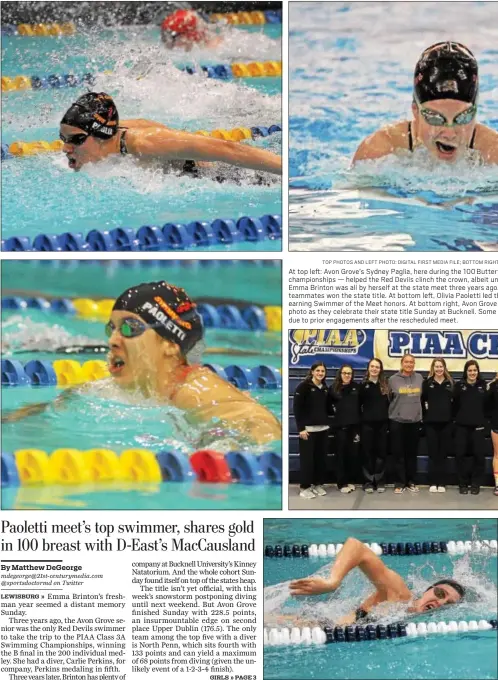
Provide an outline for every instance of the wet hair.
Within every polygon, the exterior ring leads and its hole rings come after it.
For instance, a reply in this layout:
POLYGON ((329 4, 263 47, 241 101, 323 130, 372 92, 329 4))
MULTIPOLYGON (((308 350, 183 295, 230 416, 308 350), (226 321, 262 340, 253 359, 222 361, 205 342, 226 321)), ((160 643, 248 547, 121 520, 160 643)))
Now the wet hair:
POLYGON ((325 382, 327 374, 327 368, 324 362, 320 361, 316 361, 318 362, 313 363, 308 372, 305 378, 305 381, 310 382, 313 380, 313 373, 315 369, 321 366, 325 368, 325 376, 321 383, 321 384, 325 386, 326 384, 325 382))
POLYGON ((480 368, 478 362, 475 360, 471 359, 466 362, 464 366, 463 375, 463 381, 466 382, 468 378, 467 374, 468 370, 471 366, 475 366, 477 369, 477 376, 476 380, 480 380, 481 379, 480 368))
POLYGON ((434 367, 435 367, 435 363, 438 362, 442 363, 444 368, 444 374, 443 374, 445 379, 450 381, 453 384, 454 381, 447 369, 446 361, 442 358, 438 357, 432 360, 429 372, 429 378, 433 378, 435 374, 434 367))
POLYGON ((352 371, 351 382, 355 381, 354 380, 354 370, 352 366, 348 364, 345 364, 337 371, 332 387, 333 392, 339 394, 344 386, 342 379, 342 373, 344 369, 348 368, 352 371))
POLYGON ((428 588, 427 588, 425 592, 439 585, 450 585, 460 596, 462 600, 466 594, 466 589, 462 585, 456 581, 452 579, 441 579, 433 584, 428 588))
POLYGON ((388 379, 384 372, 384 368, 383 363, 379 358, 374 357, 368 362, 367 368, 363 382, 366 383, 370 378, 369 374, 371 362, 376 361, 380 366, 380 372, 378 377, 378 381, 381 393, 381 394, 386 395, 389 393, 388 379))

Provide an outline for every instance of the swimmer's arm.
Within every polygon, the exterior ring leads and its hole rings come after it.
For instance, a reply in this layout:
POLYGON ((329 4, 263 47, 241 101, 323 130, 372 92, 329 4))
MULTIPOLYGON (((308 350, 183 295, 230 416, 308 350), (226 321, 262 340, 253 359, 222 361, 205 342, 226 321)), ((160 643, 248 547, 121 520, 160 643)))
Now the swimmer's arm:
POLYGON ((476 144, 476 148, 482 156, 483 161, 487 164, 498 164, 498 132, 482 124, 478 124, 477 127, 476 144))
POLYGON ((278 174, 282 174, 282 158, 274 153, 245 144, 200 136, 190 133, 173 131, 158 127, 150 128, 150 133, 145 135, 127 136, 128 147, 131 152, 142 156, 157 157, 174 160, 214 161, 227 163, 235 166, 278 174))
POLYGON ((170 128, 160 123, 153 121, 145 119, 129 119, 125 120, 120 120, 120 128, 139 129, 155 127, 163 128, 169 130, 170 128))
POLYGON ((382 129, 384 130, 379 130, 368 137, 361 143, 357 149, 353 158, 353 164, 359 161, 368 160, 372 160, 380 158, 395 152, 395 146, 388 130, 382 129))
POLYGON ((19 408, 14 411, 3 414, 1 420, 2 424, 17 422, 26 418, 40 414, 46 411, 49 407, 60 408, 64 408, 67 402, 74 393, 74 389, 70 388, 61 393, 55 400, 49 402, 45 402, 27 405, 19 408))
POLYGON ((387 568, 383 561, 361 542, 353 538, 348 538, 338 555, 333 565, 328 579, 314 577, 291 582, 290 588, 293 595, 312 595, 335 591, 340 585, 347 574, 356 567, 360 568, 376 588, 379 594, 386 595, 392 585, 392 581, 401 578, 398 574, 387 568))

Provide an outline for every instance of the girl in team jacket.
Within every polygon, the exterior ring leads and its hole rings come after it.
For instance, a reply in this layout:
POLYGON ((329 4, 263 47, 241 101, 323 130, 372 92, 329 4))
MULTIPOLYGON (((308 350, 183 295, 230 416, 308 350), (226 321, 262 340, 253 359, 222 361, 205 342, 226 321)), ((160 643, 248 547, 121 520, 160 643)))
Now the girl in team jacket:
POLYGON ((311 367, 304 381, 299 384, 294 394, 293 409, 299 435, 300 481, 300 496, 307 499, 312 499, 326 494, 323 484, 326 476, 326 458, 328 450, 328 437, 329 433, 328 414, 328 393, 325 381, 326 375, 326 365, 322 362, 315 362, 311 367))
POLYGON ((464 367, 463 379, 456 384, 454 392, 454 412, 456 427, 456 446, 457 468, 460 490, 460 494, 468 494, 470 484, 471 494, 479 494, 482 477, 484 472, 485 452, 485 445, 486 407, 488 398, 486 382, 481 379, 479 365, 475 360, 468 360, 464 367))
POLYGON ((430 492, 446 492, 444 464, 452 434, 452 409, 454 382, 448 371, 444 359, 437 358, 432 361, 428 377, 422 385, 422 394, 421 398, 427 445, 430 460, 429 473, 430 492))
POLYGON ((491 420, 491 435, 493 446, 493 450, 494 454, 493 459, 493 469, 495 486, 494 495, 498 497, 498 372, 495 379, 488 384, 488 401, 491 420))
POLYGON ((359 395, 359 385, 354 382, 354 372, 351 366, 345 365, 338 372, 332 386, 329 390, 329 397, 334 410, 335 418, 336 457, 337 485, 342 493, 349 493, 355 490, 355 485, 351 482, 356 476, 356 458, 353 445, 357 437, 360 418, 359 395))
POLYGON ((361 417, 361 443, 363 476, 365 481, 363 488, 366 493, 372 493, 375 489, 379 492, 385 492, 385 483, 384 479, 387 450, 388 422, 389 390, 387 378, 384 373, 383 364, 380 359, 374 358, 369 362, 364 380, 360 385, 359 394, 361 417))

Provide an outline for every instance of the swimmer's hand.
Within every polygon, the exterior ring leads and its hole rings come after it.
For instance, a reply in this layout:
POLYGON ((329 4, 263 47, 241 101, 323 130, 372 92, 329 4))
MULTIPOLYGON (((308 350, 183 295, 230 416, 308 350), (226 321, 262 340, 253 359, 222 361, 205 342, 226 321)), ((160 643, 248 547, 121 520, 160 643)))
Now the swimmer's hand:
POLYGON ((296 596, 317 595, 335 591, 341 583, 334 579, 328 579, 317 577, 311 577, 290 582, 290 592, 292 596, 296 596))
POLYGON ((11 412, 3 414, 1 420, 2 424, 17 422, 25 418, 42 413, 48 408, 49 402, 34 404, 21 407, 11 412))

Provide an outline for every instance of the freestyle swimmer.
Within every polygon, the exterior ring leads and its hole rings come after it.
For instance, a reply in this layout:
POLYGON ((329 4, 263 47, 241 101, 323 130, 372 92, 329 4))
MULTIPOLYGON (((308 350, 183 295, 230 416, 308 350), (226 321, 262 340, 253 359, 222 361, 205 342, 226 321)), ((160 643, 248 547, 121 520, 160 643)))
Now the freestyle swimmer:
POLYGON ((373 133, 360 144, 353 159, 353 163, 364 160, 376 159, 390 154, 409 153, 423 146, 433 158, 445 162, 453 162, 470 155, 487 164, 498 164, 498 132, 476 121, 479 87, 478 66, 476 58, 468 48, 458 42, 440 42, 426 49, 416 64, 412 106, 413 120, 391 124, 373 133))
POLYGON ((120 120, 116 106, 112 98, 106 93, 89 92, 73 103, 63 116, 60 126, 60 138, 64 143, 62 150, 66 155, 69 167, 78 172, 85 164, 102 160, 112 155, 131 155, 143 161, 166 161, 172 168, 176 167, 184 173, 196 176, 200 167, 198 161, 216 161, 244 168, 278 174, 282 173, 282 158, 276 154, 241 143, 222 140, 171 129, 157 122, 141 119, 120 120))
POLYGON ((179 9, 166 17, 161 25, 161 40, 166 49, 171 49, 189 51, 195 46, 203 48, 216 48, 222 41, 221 36, 213 34, 207 22, 199 13, 192 10, 179 9))
MULTIPOLYGON (((190 423, 213 422, 221 435, 225 431, 240 436, 249 443, 262 444, 281 439, 281 425, 272 413, 250 396, 195 361, 195 355, 199 356, 204 334, 202 319, 196 307, 184 290, 162 281, 142 284, 125 291, 115 302, 106 330, 109 346, 108 365, 112 381, 123 390, 137 393, 145 398, 151 398, 161 403, 166 403, 184 411, 190 423)), ((44 411, 49 404, 37 404, 27 406, 5 416, 1 422, 12 422, 44 411)), ((59 401, 67 399, 68 389, 59 401)))
MULTIPOLYGON (((312 577, 295 580, 290 583, 290 593, 294 596, 302 596, 317 595, 337 591, 346 575, 355 568, 359 568, 375 587, 375 592, 362 602, 357 610, 337 621, 338 625, 350 625, 365 619, 379 615, 387 603, 408 602, 408 613, 417 614, 457 603, 465 597, 465 588, 453 579, 442 579, 430 586, 420 598, 415 598, 402 577, 396 572, 385 565, 382 559, 360 541, 354 538, 348 538, 334 562, 328 578, 312 577)), ((277 617, 277 624, 296 622, 295 617, 277 617)))

